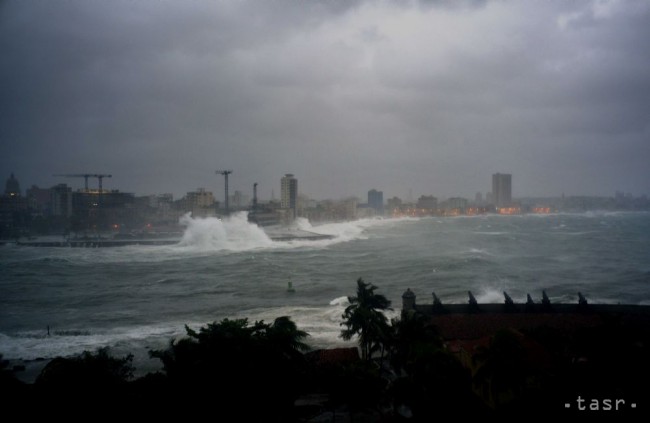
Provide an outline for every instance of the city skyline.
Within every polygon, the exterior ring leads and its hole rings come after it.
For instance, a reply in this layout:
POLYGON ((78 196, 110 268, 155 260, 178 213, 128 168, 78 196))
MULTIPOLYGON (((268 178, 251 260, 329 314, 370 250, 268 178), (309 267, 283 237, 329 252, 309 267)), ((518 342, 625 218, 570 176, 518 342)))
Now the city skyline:
MULTIPOLYGON (((106 174, 72 174, 63 176, 84 178, 84 188, 75 190, 63 183, 49 188, 29 187, 23 196, 19 181, 12 172, 5 182, 4 194, 0 196, 0 238, 54 234, 85 233, 136 234, 177 231, 180 224, 191 216, 195 218, 205 218, 230 215, 234 212, 248 211, 247 220, 261 226, 289 224, 299 217, 313 223, 357 220, 378 217, 476 216, 495 213, 500 215, 543 214, 558 212, 577 212, 590 210, 637 211, 650 209, 648 196, 634 197, 617 191, 614 197, 511 198, 512 174, 492 174, 493 192, 487 194, 484 202, 481 195, 475 195, 475 201, 460 197, 441 198, 431 195, 421 195, 415 202, 410 196, 404 201, 396 196, 383 200, 383 192, 373 188, 367 192, 367 204, 361 198, 327 199, 314 199, 298 192, 298 180, 292 173, 280 178, 281 188, 280 201, 248 203, 247 196, 238 190, 222 202, 212 192, 200 187, 176 199, 172 194, 158 194, 141 196, 117 190, 101 189, 99 182, 106 174), (98 187, 89 186, 87 180, 92 177, 98 178, 98 187)), ((226 177, 234 171, 216 171, 226 177)))
MULTIPOLYGON (((524 193, 517 195, 512 194, 512 174, 497 173, 486 176, 486 187, 489 183, 492 190, 475 191, 473 195, 463 195, 455 193, 446 196, 433 192, 427 192, 415 193, 417 197, 423 196, 427 197, 431 196, 444 200, 452 198, 460 198, 465 199, 476 204, 485 203, 504 206, 521 198, 559 198, 564 196, 613 198, 622 195, 642 198, 648 196, 648 194, 635 195, 623 190, 617 190, 612 193, 600 195, 594 195, 582 193, 568 194, 563 192, 556 195, 535 196, 524 193), (504 202, 499 202, 497 193, 500 189, 505 189, 507 193, 504 202)), ((258 196, 260 202, 278 201, 284 209, 285 203, 290 200, 286 199, 290 190, 287 180, 292 179, 295 185, 293 192, 297 195, 317 201, 333 200, 335 201, 355 198, 360 202, 370 204, 371 193, 378 194, 385 205, 387 199, 396 197, 408 204, 417 204, 416 198, 411 198, 414 194, 412 190, 401 194, 384 195, 383 191, 373 188, 361 195, 344 195, 322 198, 315 197, 311 193, 297 190, 297 178, 292 174, 286 174, 281 177, 277 188, 273 183, 267 187, 270 194, 266 196, 258 196), (279 187, 280 198, 273 198, 273 192, 279 187)), ((172 193, 168 191, 152 192, 134 192, 125 190, 120 187, 104 186, 105 190, 132 194, 138 197, 168 195, 175 199, 179 199, 204 191, 213 195, 215 200, 219 203, 223 203, 225 199, 224 187, 217 185, 213 187, 202 186, 179 193, 172 193)), ((5 180, 7 184, 11 180, 20 187, 17 191, 22 196, 27 196, 27 191, 36 189, 43 190, 54 189, 58 187, 65 187, 69 190, 82 192, 87 185, 83 182, 73 183, 69 180, 59 179, 57 183, 50 186, 40 186, 22 182, 19 176, 15 176, 15 172, 11 172, 5 180)), ((237 196, 245 198, 247 202, 252 202, 254 189, 250 186, 250 193, 244 188, 231 188, 229 197, 231 201, 237 196)), ((97 183, 89 182, 87 186, 91 191, 99 189, 97 183)), ((83 174, 61 175, 62 176, 85 176, 83 174)), ((256 183, 258 192, 260 187, 265 184, 256 183)))
POLYGON ((2 2, 0 13, 0 175, 16 174, 24 186, 50 187, 60 183, 76 184, 50 175, 80 172, 112 174, 105 187, 140 194, 171 192, 176 196, 201 187, 222 197, 222 181, 214 175, 214 169, 234 169, 230 188, 250 194, 253 183, 259 182, 260 198, 269 198, 277 184, 264 184, 289 171, 299 176, 301 191, 315 198, 363 197, 372 186, 384 192, 385 198, 424 195, 474 197, 475 193, 490 191, 489 175, 499 171, 517 176, 512 196, 611 195, 620 190, 637 196, 650 194, 650 129, 646 111, 650 109, 650 55, 644 41, 650 38, 650 3, 642 1, 621 2, 600 0, 568 2, 431 1, 393 2, 376 1, 252 2, 91 2, 74 0, 63 2, 2 2))

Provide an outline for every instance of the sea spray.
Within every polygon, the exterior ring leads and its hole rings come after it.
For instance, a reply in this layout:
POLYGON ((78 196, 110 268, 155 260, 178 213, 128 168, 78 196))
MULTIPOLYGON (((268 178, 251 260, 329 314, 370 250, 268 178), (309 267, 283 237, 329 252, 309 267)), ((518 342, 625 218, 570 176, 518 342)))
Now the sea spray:
MULTIPOLYGON (((308 307, 293 307, 289 306, 250 310, 246 310, 242 317, 248 317, 249 321, 262 320, 269 322, 280 316, 289 316, 297 325, 300 329, 306 331, 310 336, 305 342, 313 348, 349 347, 357 345, 358 340, 354 337, 350 340, 346 341, 341 338, 341 334, 344 310, 350 305, 347 295, 331 300, 328 305, 308 307)), ((399 316, 399 310, 389 310, 384 313, 389 320, 399 316)))
POLYGON ((41 358, 49 359, 59 356, 69 356, 107 346, 127 345, 134 351, 138 348, 143 348, 145 338, 151 346, 154 338, 158 339, 158 344, 163 345, 167 344, 170 339, 184 335, 184 322, 179 321, 172 324, 167 322, 143 326, 123 327, 117 327, 109 329, 84 328, 83 330, 52 330, 49 336, 46 329, 25 331, 10 334, 0 333, 0 345, 2 345, 2 353, 7 357, 25 360, 33 360, 41 358))
POLYGON ((223 219, 211 217, 205 218, 192 218, 190 212, 180 218, 180 224, 187 227, 178 246, 205 251, 218 251, 222 250, 237 251, 243 251, 272 246, 273 242, 265 232, 258 226, 249 222, 247 216, 247 212, 239 212, 223 219))
POLYGON ((240 212, 223 219, 211 217, 205 218, 195 218, 189 213, 180 218, 180 224, 186 227, 184 234, 178 246, 193 252, 226 251, 240 252, 249 250, 270 248, 279 249, 311 247, 320 248, 357 239, 366 239, 364 233, 369 227, 388 223, 388 221, 375 219, 365 219, 353 221, 330 223, 313 226, 306 218, 299 218, 291 225, 286 228, 287 233, 296 230, 334 236, 330 240, 311 240, 273 241, 262 228, 248 221, 247 212, 240 212))
POLYGON ((312 225, 307 219, 300 218, 295 221, 298 228, 306 231, 315 232, 328 235, 333 235, 337 241, 348 241, 356 239, 368 239, 367 230, 373 227, 394 225, 408 221, 416 221, 420 219, 409 218, 395 219, 372 219, 370 218, 351 221, 326 223, 316 225, 312 225))

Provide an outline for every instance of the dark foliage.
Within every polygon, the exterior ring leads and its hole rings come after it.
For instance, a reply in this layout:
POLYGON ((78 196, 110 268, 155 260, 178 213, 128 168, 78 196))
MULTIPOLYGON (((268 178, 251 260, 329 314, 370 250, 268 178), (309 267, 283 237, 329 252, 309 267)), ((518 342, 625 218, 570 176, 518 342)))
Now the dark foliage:
POLYGON ((463 417, 475 415, 481 408, 471 390, 471 380, 469 372, 463 368, 457 358, 446 352, 441 339, 436 328, 429 324, 426 317, 417 313, 402 313, 401 319, 394 319, 391 324, 394 329, 394 339, 391 348, 391 364, 400 376, 393 382, 389 393, 396 407, 405 406, 411 411, 413 421, 431 421, 442 414, 463 417))
POLYGON ((402 313, 401 319, 393 319, 391 323, 393 331, 393 335, 391 343, 391 363, 397 371, 413 372, 415 361, 422 355, 429 351, 433 351, 442 348, 442 341, 438 333, 437 328, 429 324, 426 317, 417 313, 402 313))
POLYGON ((39 406, 28 411, 52 417, 57 416, 78 416, 91 410, 102 410, 104 416, 115 416, 121 413, 129 396, 128 382, 133 373, 132 360, 132 354, 122 358, 115 358, 110 356, 108 348, 102 348, 93 353, 86 351, 77 357, 67 358, 58 357, 49 362, 41 372, 34 384, 34 395, 39 406))
POLYGON ((0 356, 0 397, 5 401, 15 401, 25 389, 24 384, 17 379, 10 367, 9 361, 3 359, 2 353, 0 356))
POLYGON ((485 411, 486 407, 482 405, 471 389, 471 378, 469 373, 454 356, 441 349, 433 348, 420 350, 412 356, 410 371, 394 381, 388 394, 396 407, 407 406, 412 414, 412 421, 423 422, 435 421, 442 415, 461 419, 479 415, 485 411))
POLYGON ((442 416, 455 418, 492 417, 496 418, 574 416, 578 407, 566 410, 563 405, 578 398, 621 398, 639 404, 640 410, 627 409, 616 414, 616 418, 638 418, 645 412, 646 400, 650 395, 648 380, 650 373, 650 322, 646 319, 621 315, 602 316, 602 324, 573 330, 544 327, 518 331, 506 328, 483 338, 444 342, 429 317, 410 310, 388 324, 383 313, 390 305, 386 298, 375 293, 376 287, 358 279, 356 295, 345 310, 342 337, 358 336, 363 358, 359 359, 356 348, 312 352, 304 356, 306 333, 298 329, 289 317, 279 317, 272 322, 225 319, 194 330, 186 326, 187 336, 149 355, 163 362, 163 370, 132 381, 132 356, 114 358, 104 349, 71 358, 56 358, 45 367, 33 386, 20 383, 0 355, 0 387, 4 403, 22 409, 26 416, 123 418, 130 417, 158 420, 206 418, 217 421, 299 421, 319 415, 323 418, 347 413, 347 418, 356 421, 402 421, 425 422, 439 420, 442 416), (307 408, 293 407, 297 397, 314 395, 324 398, 321 403, 309 403, 307 408))
POLYGON ((133 369, 131 364, 133 356, 129 355, 123 358, 110 357, 108 348, 102 348, 93 353, 86 351, 78 357, 70 358, 54 358, 42 371, 34 384, 44 389, 64 391, 71 390, 80 395, 89 395, 91 391, 98 390, 102 391, 120 389, 132 377, 133 369))
POLYGON ((357 295, 354 297, 348 297, 350 304, 346 309, 342 317, 345 320, 340 324, 346 328, 341 331, 341 337, 345 340, 349 340, 355 335, 359 337, 359 343, 361 350, 362 359, 370 360, 374 351, 381 351, 383 356, 383 350, 385 346, 382 340, 389 338, 389 334, 390 328, 386 317, 382 312, 386 310, 390 310, 390 301, 384 296, 373 292, 378 288, 372 284, 366 283, 360 277, 357 281, 357 295))
POLYGON ((209 324, 196 331, 186 327, 188 337, 172 343, 168 349, 161 351, 152 351, 151 356, 161 359, 174 398, 182 401, 209 402, 222 416, 235 416, 242 421, 263 421, 286 420, 290 418, 293 404, 300 389, 304 360, 300 351, 308 348, 302 341, 308 334, 297 329, 296 325, 287 317, 280 317, 270 324, 259 321, 249 326, 247 319, 225 320, 209 324))

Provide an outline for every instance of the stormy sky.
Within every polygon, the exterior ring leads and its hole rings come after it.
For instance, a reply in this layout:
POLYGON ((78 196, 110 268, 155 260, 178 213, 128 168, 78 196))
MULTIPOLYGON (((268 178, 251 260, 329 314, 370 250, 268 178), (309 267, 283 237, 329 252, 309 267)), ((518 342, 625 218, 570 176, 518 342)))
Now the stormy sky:
POLYGON ((340 0, 198 1, 125 0, 109 1, 0 1, 0 180, 15 172, 23 190, 33 184, 46 188, 63 181, 79 189, 84 181, 51 176, 60 173, 111 173, 104 186, 140 195, 169 192, 178 197, 201 186, 223 196, 223 180, 214 170, 232 169, 230 188, 251 195, 253 182, 259 182, 260 197, 279 196, 281 176, 295 173, 301 193, 316 199, 364 196, 371 187, 384 191, 384 197, 429 195, 469 197, 491 190, 491 173, 513 173, 513 196, 613 195, 616 189, 638 195, 650 194, 650 1, 344 1, 340 0))

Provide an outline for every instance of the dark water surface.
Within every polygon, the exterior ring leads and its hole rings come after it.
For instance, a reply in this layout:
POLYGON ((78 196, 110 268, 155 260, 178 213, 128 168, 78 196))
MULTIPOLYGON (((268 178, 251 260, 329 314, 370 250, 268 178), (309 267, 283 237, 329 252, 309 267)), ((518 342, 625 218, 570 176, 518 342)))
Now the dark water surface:
POLYGON ((171 337, 183 334, 184 323, 194 327, 226 317, 245 317, 268 320, 287 314, 312 335, 308 342, 317 347, 345 344, 338 337, 345 296, 353 294, 358 276, 377 285, 399 311, 403 291, 410 287, 418 296, 418 302, 430 303, 432 290, 445 302, 466 302, 466 291, 471 289, 480 302, 503 302, 502 291, 506 290, 515 301, 524 301, 528 292, 538 301, 544 288, 552 301, 576 302, 579 290, 593 303, 650 304, 650 213, 581 213, 538 216, 489 216, 400 220, 368 220, 324 225, 311 228, 303 221, 301 227, 337 236, 334 240, 317 241, 271 242, 259 228, 249 225, 241 215, 225 222, 214 219, 190 220, 183 240, 179 246, 84 249, 19 247, 12 245, 0 246, 0 352, 7 358, 31 359, 71 354, 108 345, 117 351, 132 352, 146 360, 146 349, 164 347, 171 337), (292 281, 296 293, 287 293, 287 282, 292 281))

